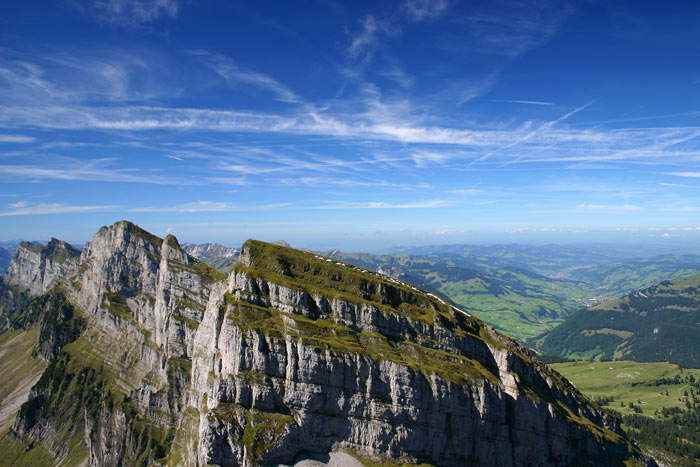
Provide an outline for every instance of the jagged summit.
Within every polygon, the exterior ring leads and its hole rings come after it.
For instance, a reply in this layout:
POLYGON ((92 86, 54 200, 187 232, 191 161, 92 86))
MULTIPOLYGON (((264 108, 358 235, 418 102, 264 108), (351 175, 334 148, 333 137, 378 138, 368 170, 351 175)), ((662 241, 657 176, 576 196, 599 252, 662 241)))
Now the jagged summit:
MULTIPOLYGON (((27 329, 40 326, 39 340, 54 336, 39 352, 50 364, 18 414, 0 447, 18 453, 17 463, 41 448, 56 462, 84 460, 93 465, 168 464, 177 465, 255 465, 292 464, 305 455, 321 457, 340 450, 362 459, 443 465, 564 465, 583 460, 614 466, 639 455, 612 420, 556 373, 533 359, 525 349, 437 297, 401 281, 338 260, 250 239, 242 248, 240 261, 226 277, 187 253, 173 235, 162 239, 125 220, 99 230, 64 276, 42 281, 41 296, 12 309, 27 329)), ((14 287, 32 286, 17 255, 10 278, 21 278, 14 287)), ((55 261, 32 266, 43 274, 55 261)))

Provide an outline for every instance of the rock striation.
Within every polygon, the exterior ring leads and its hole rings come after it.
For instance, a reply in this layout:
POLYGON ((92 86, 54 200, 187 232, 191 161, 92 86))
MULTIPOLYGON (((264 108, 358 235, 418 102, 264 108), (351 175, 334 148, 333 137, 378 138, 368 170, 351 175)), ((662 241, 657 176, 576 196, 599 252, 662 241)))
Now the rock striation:
POLYGON ((172 235, 162 239, 122 220, 99 231, 78 257, 72 253, 59 275, 56 261, 18 250, 5 280, 34 294, 63 297, 76 311, 48 314, 55 329, 70 328, 73 341, 53 340, 50 364, 17 415, 11 431, 0 442, 0 449, 21 447, 24 461, 42 449, 55 461, 95 465, 289 465, 306 456, 321 457, 340 452, 370 462, 427 463, 450 466, 567 465, 578 462, 613 465, 641 458, 617 423, 519 345, 441 299, 398 280, 338 260, 277 245, 250 240, 242 247, 239 260, 227 277, 187 253, 172 235))

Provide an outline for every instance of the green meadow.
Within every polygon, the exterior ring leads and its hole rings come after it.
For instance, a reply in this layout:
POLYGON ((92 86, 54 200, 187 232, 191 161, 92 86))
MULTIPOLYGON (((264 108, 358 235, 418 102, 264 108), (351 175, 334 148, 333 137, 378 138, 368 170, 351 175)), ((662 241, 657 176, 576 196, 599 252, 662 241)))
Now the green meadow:
POLYGON ((686 400, 692 403, 694 390, 688 380, 690 374, 696 380, 700 378, 700 369, 683 369, 677 365, 664 362, 648 363, 640 363, 632 361, 582 362, 561 363, 549 365, 571 382, 583 393, 594 400, 613 399, 606 406, 624 415, 638 413, 658 419, 663 408, 673 408, 686 409, 686 400))

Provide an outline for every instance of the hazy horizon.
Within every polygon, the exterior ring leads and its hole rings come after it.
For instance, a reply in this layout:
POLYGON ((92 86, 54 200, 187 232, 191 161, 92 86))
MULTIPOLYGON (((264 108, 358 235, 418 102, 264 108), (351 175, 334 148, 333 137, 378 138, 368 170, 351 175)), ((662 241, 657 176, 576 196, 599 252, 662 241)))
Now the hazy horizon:
MULTIPOLYGON (((403 235, 403 241, 397 241, 401 234, 376 231, 368 238, 356 238, 345 235, 307 238, 293 235, 276 235, 277 232, 267 232, 262 236, 244 236, 236 237, 218 236, 210 230, 199 235, 179 235, 170 228, 161 227, 149 231, 162 237, 171 233, 175 235, 180 243, 218 243, 224 246, 238 248, 249 238, 270 242, 281 240, 288 242, 292 247, 320 251, 338 249, 347 253, 366 253, 387 254, 399 251, 432 247, 446 247, 456 245, 489 247, 501 245, 512 246, 530 246, 535 247, 558 246, 565 248, 589 248, 618 249, 622 252, 639 252, 638 257, 672 253, 700 254, 700 245, 697 240, 698 233, 697 229, 679 230, 652 229, 648 230, 627 230, 588 232, 559 230, 504 232, 446 232, 438 236, 432 235, 403 235), (649 249, 642 254, 640 250, 649 249)), ((0 239, 0 246, 21 241, 45 243, 52 237, 80 246, 89 241, 101 226, 95 226, 93 230, 79 238, 71 238, 54 235, 43 237, 22 236, 22 237, 0 239)))

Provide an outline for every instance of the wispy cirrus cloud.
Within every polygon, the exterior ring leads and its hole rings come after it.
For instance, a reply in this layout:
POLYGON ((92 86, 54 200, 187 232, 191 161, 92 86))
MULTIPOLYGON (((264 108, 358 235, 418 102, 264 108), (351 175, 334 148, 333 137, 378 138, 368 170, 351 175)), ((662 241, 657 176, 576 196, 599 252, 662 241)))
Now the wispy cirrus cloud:
POLYGON ((410 190, 421 189, 432 189, 433 187, 427 183, 407 184, 392 183, 385 180, 371 180, 351 178, 342 179, 338 178, 320 177, 302 177, 298 178, 283 178, 276 181, 284 185, 310 185, 325 186, 330 185, 350 187, 364 187, 387 188, 397 188, 410 190))
POLYGON ((173 18, 177 16, 180 9, 180 1, 176 0, 94 0, 77 3, 78 8, 91 15, 101 22, 110 23, 125 26, 138 26, 158 20, 162 18, 173 18))
POLYGON ((226 202, 200 201, 196 202, 186 203, 174 206, 154 207, 138 207, 129 209, 129 212, 150 212, 159 213, 174 212, 185 213, 208 212, 213 212, 228 211, 232 209, 231 204, 226 202))
POLYGON ((284 208, 289 206, 293 203, 277 203, 261 205, 237 205, 227 202, 199 201, 170 206, 152 206, 132 208, 128 212, 172 213, 170 212, 184 213, 222 212, 226 211, 246 211, 271 210, 284 208))
POLYGON ((273 94, 276 100, 288 103, 301 103, 302 99, 298 95, 276 79, 264 73, 239 66, 232 60, 220 54, 203 51, 193 51, 192 54, 200 58, 203 62, 209 66, 232 87, 238 87, 242 85, 247 85, 256 87, 267 91, 273 94))
POLYGON ((36 138, 22 135, 6 134, 0 134, 0 143, 15 143, 20 144, 31 143, 36 142, 36 138))
MULTIPOLYGON (((354 140, 362 145, 362 140, 373 139, 404 144, 431 145, 430 149, 420 150, 425 153, 444 154, 436 157, 458 161, 472 165, 488 163, 505 164, 548 163, 552 162, 573 164, 630 162, 651 163, 696 160, 700 152, 694 145, 679 145, 679 141, 690 142, 700 129, 691 127, 595 129, 557 128, 557 124, 586 107, 580 107, 556 119, 537 125, 531 122, 509 129, 474 129, 449 127, 422 122, 414 117, 402 115, 403 106, 384 105, 375 101, 366 113, 334 114, 318 111, 308 112, 304 110, 287 115, 205 109, 126 106, 105 108, 56 106, 44 108, 0 107, 0 121, 7 126, 20 128, 31 127, 46 129, 95 130, 126 132, 143 132, 159 130, 186 131, 246 132, 270 134, 316 135, 344 140, 354 140)), ((253 173, 280 169, 250 164, 247 171, 253 173)), ((668 173, 675 176, 693 177, 694 171, 668 173)), ((339 159, 337 164, 324 163, 325 167, 340 166, 349 162, 339 159)), ((287 161, 305 164, 290 157, 287 161)), ((305 163, 309 168, 319 164, 305 163)))
POLYGON ((421 209, 446 207, 455 203, 450 200, 443 200, 437 199, 435 200, 422 201, 407 203, 377 202, 347 202, 333 203, 317 206, 316 209, 421 209))
MULTIPOLYGON (((553 128, 557 124, 582 111, 594 103, 592 101, 566 113, 566 114, 556 119, 544 123, 515 141, 488 153, 475 160, 473 164, 489 158, 496 152, 511 148, 534 137, 539 133, 553 128)), ((506 163, 511 163, 520 160, 521 157, 516 157, 514 160, 506 163)))
POLYGON ((489 7, 481 9, 479 13, 455 17, 454 21, 464 25, 464 29, 469 35, 469 39, 463 39, 462 44, 452 44, 453 47, 466 47, 479 52, 513 57, 518 56, 530 50, 547 42, 557 34, 563 23, 575 10, 569 3, 555 0, 546 0, 535 4, 528 2, 519 2, 499 1, 489 2, 489 7))
POLYGON ((44 215, 61 214, 103 211, 115 210, 120 207, 112 205, 69 205, 58 203, 53 203, 31 204, 27 202, 17 202, 8 206, 13 209, 9 211, 0 211, 0 216, 4 217, 9 216, 38 215, 44 215))
POLYGON ((513 103, 519 104, 534 105, 539 105, 550 106, 555 104, 552 102, 541 101, 527 100, 515 100, 500 99, 496 100, 492 100, 492 102, 513 103))
POLYGON ((99 159, 87 161, 82 161, 74 159, 66 159, 61 166, 31 165, 24 164, 10 165, 0 165, 0 177, 5 176, 12 179, 79 181, 115 182, 130 183, 140 183, 162 185, 197 185, 207 183, 206 180, 196 180, 191 177, 185 177, 163 176, 156 173, 146 173, 142 170, 126 168, 116 168, 111 166, 115 159, 99 159))
MULTIPOLYGON (((433 20, 441 16, 447 9, 449 5, 446 0, 407 0, 395 10, 381 17, 373 14, 367 14, 360 22, 360 27, 353 32, 346 28, 348 39, 347 54, 351 64, 343 69, 346 75, 355 77, 359 76, 363 70, 371 64, 376 50, 380 48, 380 44, 382 40, 399 36, 407 23, 433 20)), ((399 84, 405 87, 409 83, 404 74, 398 75, 394 74, 394 78, 399 78, 399 84)), ((394 64, 390 72, 395 71, 395 61, 389 57, 388 60, 394 64)))
POLYGON ((606 205, 587 203, 582 203, 577 206, 579 210, 602 212, 616 213, 631 212, 639 211, 642 209, 640 206, 628 204, 620 205, 606 205))
POLYGON ((407 13, 409 17, 416 21, 424 21, 424 20, 437 18, 443 14, 449 5, 446 0, 408 0, 402 4, 402 9, 407 13))

